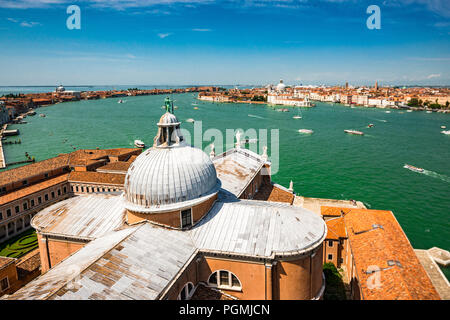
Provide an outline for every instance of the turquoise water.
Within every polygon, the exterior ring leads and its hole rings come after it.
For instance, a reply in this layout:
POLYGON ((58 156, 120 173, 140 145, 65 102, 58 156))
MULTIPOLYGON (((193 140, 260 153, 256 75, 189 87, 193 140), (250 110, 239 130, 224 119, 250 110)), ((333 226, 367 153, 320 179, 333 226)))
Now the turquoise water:
MULTIPOLYGON (((195 101, 192 94, 173 95, 177 108, 174 112, 183 123, 183 128, 193 131, 193 124, 184 122, 188 118, 203 121, 203 129, 216 128, 224 132, 226 128, 259 129, 279 129, 280 140, 279 149, 279 172, 272 177, 274 181, 287 187, 293 179, 295 192, 304 196, 340 199, 356 199, 364 202, 368 208, 392 210, 414 247, 427 249, 433 246, 450 249, 449 217, 450 211, 450 137, 440 133, 440 126, 445 125, 450 129, 450 116, 445 114, 418 112, 406 113, 391 109, 391 114, 379 109, 357 108, 321 103, 315 108, 301 110, 302 119, 296 120, 292 118, 298 112, 292 108, 290 112, 276 112, 273 108, 263 105, 235 104, 215 104, 195 101), (426 169, 425 173, 416 173, 403 168, 405 163, 426 169), (364 137, 345 134, 343 129, 357 129, 365 132, 364 137), (313 135, 303 135, 297 132, 302 128, 315 130, 313 135), (193 109, 192 103, 198 103, 198 110, 193 109), (374 128, 365 128, 370 123, 374 124, 374 128)), ((23 144, 4 146, 7 162, 25 160, 25 152, 41 160, 78 148, 95 148, 132 147, 134 139, 140 139, 150 145, 156 132, 156 123, 162 114, 163 96, 125 97, 126 103, 118 104, 116 99, 71 102, 38 109, 36 114, 45 113, 47 117, 27 117, 28 124, 9 126, 20 130, 20 136, 7 138, 13 140, 20 138, 23 144)), ((205 141, 203 148, 211 142, 205 141)), ((446 268, 445 273, 449 276, 450 272, 446 268)), ((269 143, 269 156, 272 149, 269 143)), ((221 148, 216 144, 216 151, 221 148)))

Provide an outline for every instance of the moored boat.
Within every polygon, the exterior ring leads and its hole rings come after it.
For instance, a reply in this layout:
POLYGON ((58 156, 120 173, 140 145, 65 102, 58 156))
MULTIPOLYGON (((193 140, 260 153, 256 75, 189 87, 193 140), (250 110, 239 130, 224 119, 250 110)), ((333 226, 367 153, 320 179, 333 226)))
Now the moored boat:
POLYGON ((373 124, 369 124, 368 127, 369 128, 373 127, 375 125, 373 124))
POLYGON ((364 133, 360 131, 354 130, 344 130, 345 134, 346 133, 357 135, 364 135, 364 133))
POLYGON ((411 165, 405 164, 404 167, 405 168, 415 172, 419 172, 420 173, 424 171, 424 169, 423 168, 419 168, 411 165))
POLYGON ((450 130, 445 130, 447 131, 441 131, 441 133, 446 135, 450 135, 450 130))
POLYGON ((44 114, 39 114, 40 117, 46 117, 46 115, 44 114))
POLYGON ((143 148, 145 147, 145 143, 143 141, 139 140, 135 140, 134 143, 135 146, 139 148, 143 148))
POLYGON ((308 129, 299 129, 298 132, 300 133, 311 134, 315 131, 308 129))

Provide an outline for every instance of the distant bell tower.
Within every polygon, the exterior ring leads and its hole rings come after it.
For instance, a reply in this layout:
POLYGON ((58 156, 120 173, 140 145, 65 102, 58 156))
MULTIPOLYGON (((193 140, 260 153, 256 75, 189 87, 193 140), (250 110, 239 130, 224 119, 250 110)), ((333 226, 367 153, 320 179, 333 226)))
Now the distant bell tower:
POLYGON ((378 83, 376 80, 375 85, 375 91, 378 91, 378 83))

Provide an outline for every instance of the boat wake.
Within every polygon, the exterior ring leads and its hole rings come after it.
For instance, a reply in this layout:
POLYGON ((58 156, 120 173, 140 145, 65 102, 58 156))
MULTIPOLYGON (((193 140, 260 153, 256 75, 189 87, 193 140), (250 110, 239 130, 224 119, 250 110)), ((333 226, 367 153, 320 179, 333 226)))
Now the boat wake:
POLYGON ((424 169, 425 170, 421 173, 426 175, 440 180, 445 182, 450 183, 450 177, 449 177, 445 175, 441 174, 431 171, 424 169))
POLYGON ((261 119, 265 119, 265 118, 255 115, 248 114, 249 118, 250 117, 261 119))

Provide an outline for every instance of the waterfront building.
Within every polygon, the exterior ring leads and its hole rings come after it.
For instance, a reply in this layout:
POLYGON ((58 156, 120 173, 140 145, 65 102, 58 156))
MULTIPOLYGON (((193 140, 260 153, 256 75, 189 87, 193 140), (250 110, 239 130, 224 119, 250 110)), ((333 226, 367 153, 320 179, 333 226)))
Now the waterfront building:
POLYGON ((0 125, 2 125, 9 122, 10 121, 8 109, 7 109, 5 104, 4 101, 0 101, 0 125))
POLYGON ((54 203, 68 198, 74 194, 80 194, 100 192, 120 192, 123 188, 124 174, 117 173, 112 171, 105 172, 108 168, 119 167, 123 169, 132 163, 127 161, 140 153, 140 149, 109 149, 107 150, 78 150, 69 154, 62 154, 53 158, 6 171, 0 172, 0 242, 5 241, 17 235, 30 228, 31 218, 42 209, 54 203))
POLYGON ((270 87, 268 90, 267 101, 268 104, 277 105, 285 105, 299 107, 310 107, 312 106, 307 96, 300 96, 302 95, 299 91, 293 90, 287 91, 286 86, 281 79, 280 82, 275 88, 270 87))
POLYGON ((349 296, 353 299, 384 300, 439 300, 440 296, 409 242, 405 234, 391 211, 375 210, 370 210, 363 208, 334 207, 322 206, 321 213, 326 222, 328 231, 324 245, 324 262, 331 262, 339 268, 344 269, 345 276, 349 285, 349 296))

